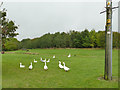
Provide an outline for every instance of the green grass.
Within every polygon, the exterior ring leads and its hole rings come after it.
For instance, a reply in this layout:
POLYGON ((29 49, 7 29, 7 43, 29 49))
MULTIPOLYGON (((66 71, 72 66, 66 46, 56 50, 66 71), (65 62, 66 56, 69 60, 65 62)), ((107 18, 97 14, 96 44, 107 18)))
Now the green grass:
POLYGON ((112 70, 113 74, 113 79, 115 79, 111 81, 107 81, 102 79, 98 80, 98 78, 103 76, 104 74, 105 53, 105 52, 103 49, 31 49, 28 51, 20 51, 22 50, 14 51, 10 51, 16 53, 9 53, 11 52, 2 55, 2 80, 3 78, 2 82, 3 88, 118 88, 118 50, 113 50, 113 62, 112 66, 113 66, 112 70), (69 72, 65 72, 63 69, 59 69, 58 67, 58 63, 59 59, 60 61, 64 61, 66 64, 70 69, 70 71, 69 72), (40 57, 46 58, 50 58, 51 59, 50 63, 47 63, 48 69, 46 72, 43 68, 44 67, 44 63, 40 62, 40 57), (34 70, 29 70, 28 67, 33 60, 34 58, 39 62, 37 63, 33 63, 34 68, 32 69, 34 70), (19 63, 21 62, 27 67, 23 69, 19 68, 19 63), (66 57, 69 53, 73 56, 70 58, 66 57), (26 53, 30 53, 28 52, 36 53, 38 54, 23 54, 26 53), (56 59, 52 59, 53 54, 54 55, 56 55, 56 59))

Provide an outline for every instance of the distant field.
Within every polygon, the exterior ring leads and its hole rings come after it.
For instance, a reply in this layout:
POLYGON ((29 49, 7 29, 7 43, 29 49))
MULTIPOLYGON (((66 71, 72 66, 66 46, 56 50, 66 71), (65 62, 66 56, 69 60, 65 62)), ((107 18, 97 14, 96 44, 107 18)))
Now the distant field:
POLYGON ((105 53, 104 49, 31 49, 28 51, 24 51, 20 50, 16 51, 6 52, 6 54, 3 54, 2 57, 2 82, 3 88, 117 88, 118 86, 118 50, 113 50, 113 61, 112 66, 113 66, 112 70, 113 74, 113 80, 111 81, 106 81, 102 79, 100 79, 104 74, 105 53), (59 59, 60 61, 64 61, 66 64, 70 69, 70 71, 69 72, 65 72, 63 69, 59 69, 58 64, 59 59), (47 62, 48 70, 46 71, 43 69, 44 65, 45 64, 40 61, 40 57, 45 58, 50 58, 51 60, 48 64, 47 62), (33 63, 34 68, 32 69, 34 70, 29 70, 28 67, 31 61, 32 63, 34 58, 35 59, 39 62, 37 63, 33 63), (19 68, 19 63, 21 62, 27 67, 23 69, 19 68), (66 57, 69 53, 73 56, 70 58, 66 57), (56 59, 52 59, 53 54, 54 55, 56 55, 56 59))

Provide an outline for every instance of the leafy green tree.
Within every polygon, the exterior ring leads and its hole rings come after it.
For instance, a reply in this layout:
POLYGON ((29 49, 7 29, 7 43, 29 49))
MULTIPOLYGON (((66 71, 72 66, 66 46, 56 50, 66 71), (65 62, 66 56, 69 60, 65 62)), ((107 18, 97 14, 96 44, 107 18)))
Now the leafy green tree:
POLYGON ((77 31, 74 30, 69 32, 71 39, 71 41, 70 46, 74 48, 78 48, 81 47, 82 43, 81 45, 81 40, 82 36, 81 38, 81 33, 77 31))
POLYGON ((61 41, 61 37, 60 32, 56 32, 54 35, 53 39, 53 43, 54 47, 59 48, 60 48, 61 41))
POLYGON ((90 47, 95 48, 93 47, 97 47, 96 38, 97 38, 95 30, 91 30, 90 33, 90 47))
POLYGON ((16 26, 14 22, 12 20, 8 20, 6 17, 7 15, 6 14, 6 10, 4 9, 2 10, 0 10, 0 17, 1 15, 0 20, 0 27, 2 31, 2 49, 4 50, 5 49, 5 45, 4 45, 7 38, 13 37, 12 38, 18 35, 18 33, 15 33, 18 28, 18 26, 16 26))
POLYGON ((88 29, 85 29, 85 30, 81 32, 82 40, 82 47, 85 48, 89 48, 90 46, 90 37, 88 29))
POLYGON ((20 44, 20 47, 23 49, 30 49, 31 47, 31 39, 27 38, 28 39, 23 39, 20 44))
POLYGON ((100 48, 105 48, 105 31, 99 31, 97 34, 97 46, 100 48))
POLYGON ((15 38, 7 38, 5 44, 5 50, 10 51, 17 50, 19 47, 19 41, 15 38))
POLYGON ((70 33, 66 33, 64 36, 65 44, 65 48, 71 48, 71 38, 69 34, 70 33))

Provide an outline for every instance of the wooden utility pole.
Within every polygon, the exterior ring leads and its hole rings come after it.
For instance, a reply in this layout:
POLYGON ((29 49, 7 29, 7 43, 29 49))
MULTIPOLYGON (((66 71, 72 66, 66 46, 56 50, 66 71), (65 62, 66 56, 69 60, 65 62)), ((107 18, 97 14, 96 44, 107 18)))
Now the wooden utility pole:
POLYGON ((112 8, 112 0, 106 0, 106 10, 100 13, 101 14, 105 12, 106 12, 106 23, 105 30, 106 28, 105 33, 105 66, 104 79, 107 80, 112 80, 112 9, 118 8, 119 7, 114 7, 112 8))
POLYGON ((105 68, 104 79, 107 80, 112 80, 112 0, 107 0, 106 3, 106 23, 105 38, 105 68))

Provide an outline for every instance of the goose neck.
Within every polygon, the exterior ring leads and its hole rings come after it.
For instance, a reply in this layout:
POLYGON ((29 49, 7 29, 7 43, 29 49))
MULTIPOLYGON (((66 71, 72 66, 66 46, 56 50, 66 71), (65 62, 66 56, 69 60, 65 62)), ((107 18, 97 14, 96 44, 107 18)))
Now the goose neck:
POLYGON ((46 63, 45 61, 45 65, 46 67, 46 63))
POLYGON ((65 64, 64 62, 64 66, 65 68, 65 64))

